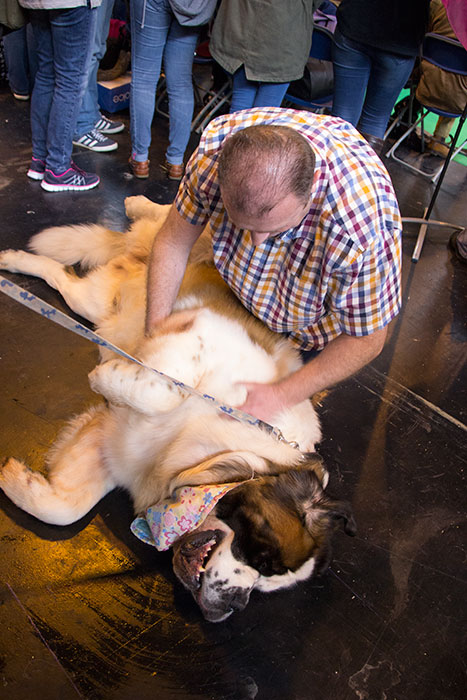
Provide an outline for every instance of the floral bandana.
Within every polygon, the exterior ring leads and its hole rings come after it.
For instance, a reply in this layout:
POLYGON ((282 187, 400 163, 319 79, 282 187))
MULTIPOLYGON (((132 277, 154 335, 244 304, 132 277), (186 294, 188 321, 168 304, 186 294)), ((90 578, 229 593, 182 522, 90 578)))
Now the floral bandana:
POLYGON ((196 487, 186 486, 175 490, 172 497, 146 509, 144 516, 138 517, 131 524, 131 530, 136 537, 162 551, 168 550, 176 540, 180 539, 186 533, 194 530, 201 525, 218 502, 223 496, 242 482, 237 482, 218 485, 205 485, 196 487))

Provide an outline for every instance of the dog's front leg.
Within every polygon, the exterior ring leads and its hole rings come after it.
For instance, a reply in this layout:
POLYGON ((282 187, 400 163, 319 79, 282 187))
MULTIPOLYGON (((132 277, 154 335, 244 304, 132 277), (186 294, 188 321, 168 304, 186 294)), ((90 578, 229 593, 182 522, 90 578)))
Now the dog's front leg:
POLYGON ((92 390, 102 395, 112 404, 129 407, 141 413, 151 416, 160 412, 167 412, 178 406, 186 397, 186 392, 172 383, 169 383, 154 371, 124 360, 117 359, 109 361, 97 366, 89 375, 89 381, 92 390))

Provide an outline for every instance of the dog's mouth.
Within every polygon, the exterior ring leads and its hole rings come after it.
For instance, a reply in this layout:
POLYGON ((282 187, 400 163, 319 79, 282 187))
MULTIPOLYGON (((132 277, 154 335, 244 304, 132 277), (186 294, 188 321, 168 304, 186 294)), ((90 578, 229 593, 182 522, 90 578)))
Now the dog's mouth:
POLYGON ((226 533, 219 529, 210 529, 208 530, 197 530, 186 535, 176 542, 173 546, 174 555, 173 560, 174 571, 183 584, 193 593, 199 590, 202 584, 202 577, 204 573, 208 562, 215 550, 224 538, 226 533))

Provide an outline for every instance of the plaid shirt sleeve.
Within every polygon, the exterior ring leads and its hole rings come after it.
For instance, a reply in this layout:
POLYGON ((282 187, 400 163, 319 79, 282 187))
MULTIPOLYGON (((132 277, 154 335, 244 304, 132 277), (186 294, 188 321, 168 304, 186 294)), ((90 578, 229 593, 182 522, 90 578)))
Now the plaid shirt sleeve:
POLYGON ((390 228, 374 239, 371 244, 351 265, 347 265, 343 272, 336 271, 330 282, 329 292, 331 301, 331 315, 335 317, 343 333, 359 336, 367 335, 386 326, 399 312, 401 301, 400 274, 401 268, 401 251, 400 230, 390 228))
POLYGON ((191 224, 202 224, 207 223, 209 216, 209 202, 205 200, 199 190, 199 182, 201 175, 201 159, 197 150, 194 151, 186 167, 185 173, 175 199, 175 205, 180 215, 191 224))

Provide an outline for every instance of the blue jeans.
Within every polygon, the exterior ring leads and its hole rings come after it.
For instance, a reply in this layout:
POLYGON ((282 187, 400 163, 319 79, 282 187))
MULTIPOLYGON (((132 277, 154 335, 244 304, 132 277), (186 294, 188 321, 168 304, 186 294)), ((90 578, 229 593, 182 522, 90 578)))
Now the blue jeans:
POLYGON ((33 34, 31 25, 29 23, 17 30, 4 35, 3 40, 9 85, 12 92, 22 95, 28 95, 32 92, 37 65, 33 34))
POLYGON ((46 162, 46 167, 56 174, 63 174, 71 165, 72 142, 80 105, 87 83, 87 74, 90 58, 90 48, 96 20, 96 10, 82 6, 72 9, 50 10, 30 10, 29 17, 33 28, 38 64, 34 87, 31 100, 31 127, 33 156, 46 162))
POLYGON ((93 40, 91 47, 91 56, 88 74, 88 84, 82 101, 74 136, 78 138, 92 130, 100 118, 98 98, 97 75, 100 61, 105 54, 107 46, 107 40, 112 12, 115 0, 103 0, 101 5, 96 10, 96 25, 93 40))
POLYGON ((336 29, 334 36, 334 52, 333 56, 334 72, 334 93, 332 115, 342 118, 355 126, 363 133, 383 138, 393 106, 411 73, 415 59, 385 52, 361 43, 355 42, 345 37, 336 29))
POLYGON ((289 83, 269 83, 247 80, 243 65, 233 75, 233 90, 230 111, 234 112, 255 107, 280 107, 287 90, 289 83))
POLYGON ((151 138, 151 126, 154 114, 156 90, 163 60, 169 103, 169 144, 166 154, 167 161, 172 164, 182 164, 190 135, 194 104, 192 77, 192 67, 194 54, 198 41, 199 27, 182 27, 175 18, 171 10, 168 0, 147 0, 144 13, 144 0, 133 0, 130 4, 131 16, 131 55, 132 75, 130 99, 130 125, 132 145, 132 158, 137 161, 147 161, 151 138))

